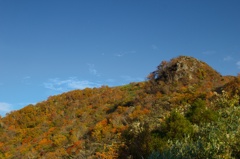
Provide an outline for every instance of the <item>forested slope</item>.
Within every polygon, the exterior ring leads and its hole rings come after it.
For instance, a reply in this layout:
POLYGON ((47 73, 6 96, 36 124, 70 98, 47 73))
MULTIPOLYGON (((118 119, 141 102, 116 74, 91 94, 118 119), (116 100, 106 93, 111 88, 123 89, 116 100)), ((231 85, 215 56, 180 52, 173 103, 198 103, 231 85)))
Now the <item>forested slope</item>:
POLYGON ((157 68, 157 69, 148 75, 148 80, 144 82, 132 83, 123 86, 113 87, 103 86, 99 88, 76 90, 50 97, 45 101, 33 105, 29 105, 20 110, 11 112, 5 117, 0 119, 0 158, 17 158, 21 159, 30 158, 104 158, 172 158, 240 158, 240 108, 239 104, 240 88, 240 77, 224 76, 221 75, 205 63, 194 58, 185 56, 181 56, 168 61, 163 61, 157 68))

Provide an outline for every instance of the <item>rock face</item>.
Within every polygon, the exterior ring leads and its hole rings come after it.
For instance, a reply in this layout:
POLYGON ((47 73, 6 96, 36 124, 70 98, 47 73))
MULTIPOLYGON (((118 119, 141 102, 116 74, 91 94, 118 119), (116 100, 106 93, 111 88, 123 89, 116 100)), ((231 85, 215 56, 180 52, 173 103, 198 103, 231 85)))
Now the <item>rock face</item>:
POLYGON ((214 82, 221 81, 222 77, 222 76, 207 64, 195 58, 187 56, 180 56, 178 57, 173 59, 169 62, 164 61, 157 67, 158 69, 150 74, 148 78, 153 79, 157 81, 161 81, 168 84, 171 83, 182 83, 183 85, 197 83, 204 81, 210 81, 214 82))

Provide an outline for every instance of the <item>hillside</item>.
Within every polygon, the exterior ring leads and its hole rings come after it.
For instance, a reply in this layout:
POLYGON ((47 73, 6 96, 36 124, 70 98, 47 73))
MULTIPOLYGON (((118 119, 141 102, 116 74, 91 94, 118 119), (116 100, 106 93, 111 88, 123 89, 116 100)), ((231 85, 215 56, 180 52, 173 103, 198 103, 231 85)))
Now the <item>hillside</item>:
POLYGON ((0 158, 16 158, 20 159, 33 158, 51 159, 58 158, 102 158, 106 159, 119 158, 148 158, 152 159, 159 158, 240 158, 240 128, 239 124, 240 118, 240 77, 222 76, 207 64, 192 57, 181 56, 168 61, 161 62, 157 69, 148 75, 148 80, 144 82, 132 83, 123 86, 113 87, 103 86, 99 88, 76 90, 50 97, 45 101, 33 105, 29 105, 20 110, 11 112, 3 118, 0 118, 0 158))

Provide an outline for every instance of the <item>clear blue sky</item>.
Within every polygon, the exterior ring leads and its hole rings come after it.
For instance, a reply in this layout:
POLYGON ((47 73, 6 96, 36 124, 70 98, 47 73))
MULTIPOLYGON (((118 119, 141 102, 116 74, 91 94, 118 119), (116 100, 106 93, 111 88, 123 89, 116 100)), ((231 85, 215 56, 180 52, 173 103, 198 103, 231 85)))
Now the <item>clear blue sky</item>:
POLYGON ((112 86, 125 84, 136 81, 143 81, 148 74, 163 60, 169 60, 180 55, 186 55, 195 57, 206 62, 223 75, 237 75, 240 71, 240 0, 129 0, 31 0, 0 0, 0 114, 4 115, 8 111, 19 109, 28 104, 45 100, 51 95, 59 94, 66 91, 88 87, 98 87, 102 85, 112 86))

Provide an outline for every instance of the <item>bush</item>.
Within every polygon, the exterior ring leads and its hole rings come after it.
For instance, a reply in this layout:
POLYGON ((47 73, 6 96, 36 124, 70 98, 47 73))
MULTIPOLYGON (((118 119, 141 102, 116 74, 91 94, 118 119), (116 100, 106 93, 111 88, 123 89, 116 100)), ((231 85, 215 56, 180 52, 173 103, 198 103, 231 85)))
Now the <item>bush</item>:
POLYGON ((163 124, 161 130, 162 133, 164 137, 167 137, 169 139, 181 139, 188 135, 192 134, 193 130, 193 128, 191 124, 184 116, 179 113, 175 111, 173 111, 163 124))
POLYGON ((165 158, 172 159, 193 158, 197 159, 208 158, 240 158, 240 127, 239 123, 240 119, 240 106, 234 106, 230 107, 224 107, 218 111, 219 115, 219 119, 214 122, 210 123, 202 123, 199 127, 199 131, 193 136, 187 136, 180 140, 169 140, 169 147, 162 152, 158 152, 154 151, 149 155, 149 159, 165 158))
POLYGON ((197 99, 191 106, 186 114, 186 118, 194 124, 200 125, 202 123, 208 123, 214 121, 218 120, 217 119, 217 114, 213 111, 209 109, 206 108, 206 106, 205 101, 204 101, 201 99, 197 99))
POLYGON ((149 125, 146 123, 134 122, 129 128, 129 129, 124 132, 123 137, 125 141, 125 146, 127 147, 123 147, 119 152, 120 158, 126 158, 129 156, 130 156, 135 159, 142 158, 146 158, 150 153, 150 149, 149 145, 151 138, 150 140, 150 136, 149 125))

